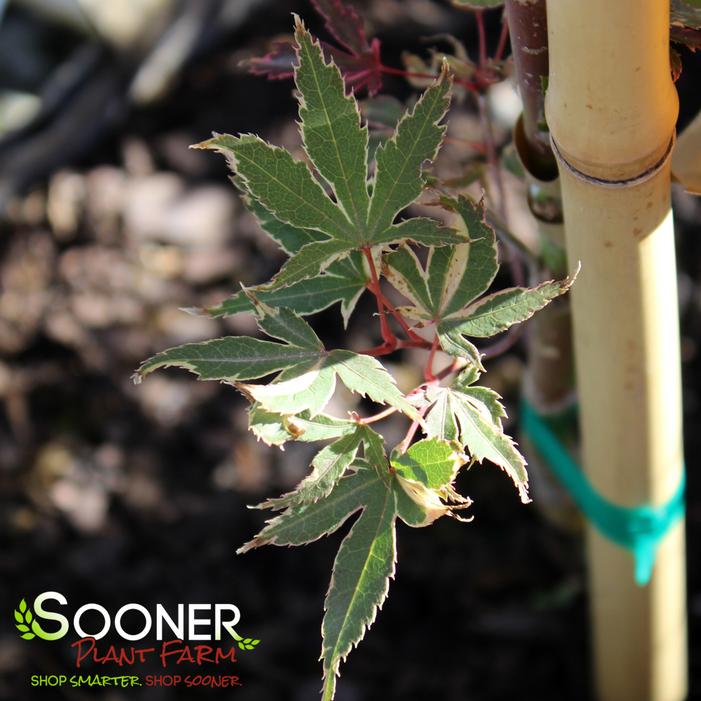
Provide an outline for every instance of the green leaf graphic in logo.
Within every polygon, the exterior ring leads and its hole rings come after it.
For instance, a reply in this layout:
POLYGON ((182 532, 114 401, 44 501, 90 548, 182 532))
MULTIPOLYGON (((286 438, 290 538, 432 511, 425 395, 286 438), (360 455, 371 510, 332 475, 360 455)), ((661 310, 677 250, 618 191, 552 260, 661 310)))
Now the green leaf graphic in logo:
POLYGON ((32 640, 37 634, 30 629, 33 618, 33 614, 27 605, 26 600, 22 598, 17 609, 14 610, 15 626, 20 632, 23 639, 32 640))
POLYGON ((257 645, 261 642, 260 639, 255 639, 248 637, 245 638, 239 635, 235 631, 231 631, 234 638, 237 642, 240 649, 243 650, 251 650, 255 649, 257 645))

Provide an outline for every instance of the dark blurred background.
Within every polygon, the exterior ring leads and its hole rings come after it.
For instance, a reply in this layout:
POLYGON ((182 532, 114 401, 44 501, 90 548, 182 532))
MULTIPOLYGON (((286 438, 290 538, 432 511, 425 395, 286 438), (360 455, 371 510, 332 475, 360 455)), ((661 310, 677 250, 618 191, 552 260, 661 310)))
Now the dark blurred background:
MULTIPOLYGON (((292 11, 301 14, 316 33, 324 29, 306 0, 0 0, 0 637, 0 699, 121 699, 238 698, 255 701, 316 699, 320 685, 320 622, 331 565, 343 532, 301 549, 268 548, 238 557, 233 551, 260 528, 264 515, 245 506, 292 487, 306 471, 310 454, 304 445, 271 450, 247 434, 243 400, 233 389, 173 371, 158 373, 137 387, 129 379, 137 364, 152 353, 175 344, 256 330, 245 314, 219 322, 178 309, 220 302, 238 286, 266 280, 282 261, 276 248, 241 207, 220 157, 187 149, 213 132, 252 132, 293 149, 299 148, 291 83, 248 76, 237 67, 241 58, 264 53, 272 37, 290 32, 292 11), (63 592, 74 606, 92 600, 114 611, 123 603, 234 602, 242 609, 241 632, 263 640, 257 651, 241 654, 237 670, 245 686, 235 690, 151 689, 125 690, 31 689, 29 675, 72 673, 75 657, 67 642, 22 641, 13 626, 12 608, 46 589, 63 592)), ((555 529, 534 504, 522 507, 509 481, 498 469, 484 465, 465 474, 459 487, 475 499, 473 524, 443 519, 429 529, 398 528, 399 565, 388 600, 367 638, 343 666, 338 701, 557 699, 591 699, 585 573, 580 533, 555 529)), ((692 698, 701 698, 701 572, 694 545, 701 527, 701 482, 695 472, 700 452, 701 206, 691 197, 675 190, 679 251, 688 477, 689 600, 692 698)), ((381 38, 384 63, 398 66, 404 49, 426 52, 422 37, 450 32, 476 51, 474 18, 439 0, 375 0, 358 3, 370 34, 381 38)), ((489 363, 488 382, 504 395, 511 419, 507 430, 518 434, 517 401, 524 354, 520 348, 489 363)), ((701 107, 699 56, 682 51, 682 125, 701 107)), ((504 145, 516 109, 513 88, 493 93, 498 143, 504 145)), ((469 99, 455 108, 450 132, 464 139, 479 139, 476 112, 469 99)), ((375 344, 365 298, 349 330, 352 346, 375 344)), ((326 341, 340 346, 346 338, 336 309, 317 317, 326 341)), ((512 178, 514 229, 533 230, 519 201, 520 184, 512 178)), ((441 157, 443 172, 458 173, 468 158, 454 146, 441 157)), ((400 381, 410 385, 415 373, 410 354, 391 359, 400 381)), ((404 100, 413 90, 400 78, 388 77, 383 91, 404 100)), ((489 44, 493 51, 500 29, 500 12, 486 14, 489 44)), ((107 664, 93 671, 116 674, 120 668, 107 664)))

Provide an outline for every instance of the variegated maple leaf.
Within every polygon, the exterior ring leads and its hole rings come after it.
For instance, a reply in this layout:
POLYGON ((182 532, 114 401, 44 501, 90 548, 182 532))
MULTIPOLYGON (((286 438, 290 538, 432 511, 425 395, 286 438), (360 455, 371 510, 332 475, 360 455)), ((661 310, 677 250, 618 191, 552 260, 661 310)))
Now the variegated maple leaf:
MULTIPOLYGON (((289 258, 270 284, 244 289, 207 312, 215 317, 242 312, 253 313, 264 337, 230 336, 168 349, 143 362, 136 372, 137 381, 159 368, 173 366, 187 369, 202 379, 231 383, 250 401, 249 428, 260 441, 282 448, 289 441, 325 443, 311 460, 311 469, 294 490, 258 505, 277 512, 241 552, 266 544, 301 545, 338 530, 351 516, 358 516, 338 550, 325 603, 322 652, 325 701, 332 700, 340 665, 374 620, 395 572, 397 519, 414 528, 428 525, 443 515, 456 516, 472 502, 455 491, 454 482, 464 462, 491 460, 513 478, 523 501, 528 501, 525 462, 502 427, 503 407, 494 391, 474 385, 482 368, 479 353, 469 338, 491 336, 525 319, 570 287, 571 279, 486 294, 498 270, 495 232, 485 223, 482 208, 466 198, 442 198, 441 204, 455 214, 455 229, 425 217, 398 219, 425 187, 424 165, 436 157, 446 127, 440 125, 449 106, 450 80, 446 67, 409 112, 397 120, 393 135, 376 148, 371 176, 368 131, 335 63, 326 60, 321 47, 296 18, 295 45, 300 124, 306 159, 302 161, 252 135, 219 135, 197 146, 223 152, 233 169, 246 206, 289 258), (440 348, 458 358, 468 368, 450 384, 442 387, 437 377, 405 395, 375 355, 397 348, 391 344, 361 353, 326 348, 304 317, 339 302, 345 323, 366 287, 377 296, 379 313, 394 313, 414 346, 440 348), (353 413, 342 419, 325 413, 339 381, 350 391, 389 407, 370 419, 353 413), (396 410, 413 421, 404 441, 387 455, 383 437, 370 426, 396 410), (408 305, 400 310, 409 321, 435 332, 434 344, 419 337, 382 295, 380 276, 406 297, 408 305), (415 244, 427 248, 424 258, 416 254, 415 244), (419 427, 426 436, 410 444, 419 427)), ((353 41, 355 16, 348 16, 349 26, 335 36, 340 43, 353 41)), ((343 3, 323 0, 326 7, 339 9, 343 3)))
POLYGON ((268 287, 267 293, 318 277, 335 263, 357 252, 404 241, 437 246, 467 241, 465 235, 442 226, 437 220, 421 217, 396 221, 398 215, 420 195, 423 187, 422 172, 424 164, 436 157, 445 129, 440 123, 449 106, 450 77, 445 67, 438 79, 399 122, 393 136, 377 150, 375 176, 370 179, 368 169, 368 130, 361 123, 357 102, 352 95, 347 95, 341 74, 335 64, 326 62, 320 47, 297 17, 295 36, 299 60, 294 72, 300 99, 300 127, 306 153, 318 176, 303 162, 295 160, 287 150, 273 146, 252 135, 218 135, 196 147, 218 151, 225 155, 236 175, 236 181, 247 195, 253 207, 265 212, 283 225, 301 232, 297 239, 299 246, 268 287), (326 191, 324 183, 330 187, 332 194, 326 191))

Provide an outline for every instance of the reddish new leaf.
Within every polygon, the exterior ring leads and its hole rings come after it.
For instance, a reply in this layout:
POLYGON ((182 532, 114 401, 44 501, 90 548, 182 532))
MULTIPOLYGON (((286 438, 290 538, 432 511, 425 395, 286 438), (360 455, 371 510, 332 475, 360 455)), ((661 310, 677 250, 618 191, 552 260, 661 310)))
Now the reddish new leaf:
POLYGON ((310 0, 318 13, 324 18, 327 31, 343 49, 339 49, 329 44, 324 44, 324 52, 334 60, 343 73, 348 86, 356 90, 367 87, 369 95, 374 95, 380 90, 382 81, 381 73, 380 44, 378 38, 368 42, 363 22, 354 6, 341 0, 310 0))
POLYGON ((380 42, 376 37, 369 45, 367 50, 360 54, 350 54, 322 41, 322 46, 326 55, 333 59, 343 73, 346 84, 356 92, 367 86, 369 96, 377 95, 382 86, 382 66, 380 54, 380 42))
MULTIPOLYGON (((332 58, 343 74, 346 85, 355 92, 365 87, 370 95, 375 95, 381 89, 382 79, 379 39, 374 39, 369 42, 366 35, 363 22, 354 6, 341 0, 311 0, 314 7, 323 18, 326 29, 339 46, 320 42, 327 60, 332 58)), ((296 59, 292 37, 274 40, 270 51, 266 55, 245 60, 240 64, 255 75, 261 75, 271 79, 293 78, 296 59)))
POLYGON ((246 59, 240 62, 240 66, 244 68, 254 75, 264 76, 271 80, 278 80, 292 78, 294 74, 294 69, 296 58, 293 39, 289 38, 279 38, 273 41, 269 52, 263 56, 246 59))
POLYGON ((361 54, 370 50, 363 23, 354 6, 341 0, 311 0, 312 4, 325 21, 325 26, 330 35, 351 54, 361 54))

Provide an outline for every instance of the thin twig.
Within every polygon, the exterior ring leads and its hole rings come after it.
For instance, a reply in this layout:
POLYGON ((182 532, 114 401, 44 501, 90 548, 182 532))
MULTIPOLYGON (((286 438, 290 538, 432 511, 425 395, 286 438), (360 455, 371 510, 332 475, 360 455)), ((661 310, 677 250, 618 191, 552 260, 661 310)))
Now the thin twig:
POLYGON ((397 340, 388 324, 386 317, 384 304, 377 273, 372 253, 369 247, 363 247, 362 251, 367 261, 370 271, 371 279, 370 288, 376 298, 378 311, 380 317, 381 335, 386 346, 396 347, 397 340))
POLYGON ((360 354, 369 355, 376 357, 387 355, 392 353, 399 349, 418 348, 426 350, 430 350, 431 344, 424 339, 418 337, 418 340, 395 340, 395 342, 390 344, 384 343, 369 349, 359 351, 360 354))
POLYGON ((484 10, 478 9, 474 11, 477 26, 479 47, 479 64, 480 68, 485 68, 487 61, 487 51, 486 34, 484 20, 484 10))
POLYGON ((356 417, 355 422, 363 425, 371 424, 382 420, 388 417, 399 410, 395 407, 390 407, 376 414, 372 415, 368 417, 356 417))
POLYGON ((500 220, 497 215, 490 211, 486 211, 485 215, 486 221, 495 231, 497 237, 505 243, 511 245, 518 253, 528 268, 530 274, 537 270, 540 266, 540 260, 537 255, 500 220))
POLYGON ((463 358, 455 358, 452 363, 442 370, 438 372, 435 376, 435 381, 440 381, 444 379, 450 375, 462 369, 467 366, 467 361, 463 358))
POLYGON ((498 63, 502 60, 505 50, 508 38, 509 38, 509 29, 507 20, 505 15, 502 16, 502 27, 497 47, 493 59, 494 63, 498 63))
POLYGON ((520 339, 523 335, 524 331, 524 324, 519 324, 511 327, 502 338, 492 344, 481 349, 479 349, 480 353, 485 360, 493 359, 511 349, 520 339))
POLYGON ((424 377, 427 382, 432 382, 436 379, 433 373, 433 365, 435 358, 436 353, 439 347, 439 339, 438 334, 436 334, 431 345, 430 351, 424 371, 424 377))
MULTIPOLYGON (((399 453, 405 453, 414 437, 421 423, 421 419, 415 419, 410 426, 404 438, 398 447, 399 453)), ((419 410, 419 414, 422 420, 429 407, 424 407, 419 410)))
MULTIPOLYGON (((369 288, 375 296, 377 301, 378 311, 380 315, 382 335, 383 341, 394 349, 399 347, 398 340, 389 326, 385 313, 385 308, 394 317, 411 342, 422 344, 424 340, 412 330, 401 314, 386 297, 382 291, 376 268, 370 247, 363 247, 363 252, 369 265, 371 278, 369 288)), ((414 347, 413 343, 412 346, 403 346, 406 347, 414 347)))
POLYGON ((443 144, 449 144, 467 146, 475 151, 481 155, 486 155, 486 148, 484 144, 480 142, 477 142, 457 137, 448 136, 443 139, 443 144))
POLYGON ((422 337, 415 333, 410 327, 402 315, 387 298, 380 289, 381 300, 385 307, 401 326, 403 331, 406 333, 410 341, 419 342, 426 341, 422 337))
MULTIPOLYGON (((434 81, 438 76, 436 74, 404 70, 380 64, 379 69, 382 73, 407 78, 429 79, 434 81)), ((478 92, 481 86, 466 79, 454 76, 454 83, 463 87, 472 92, 478 92)))

